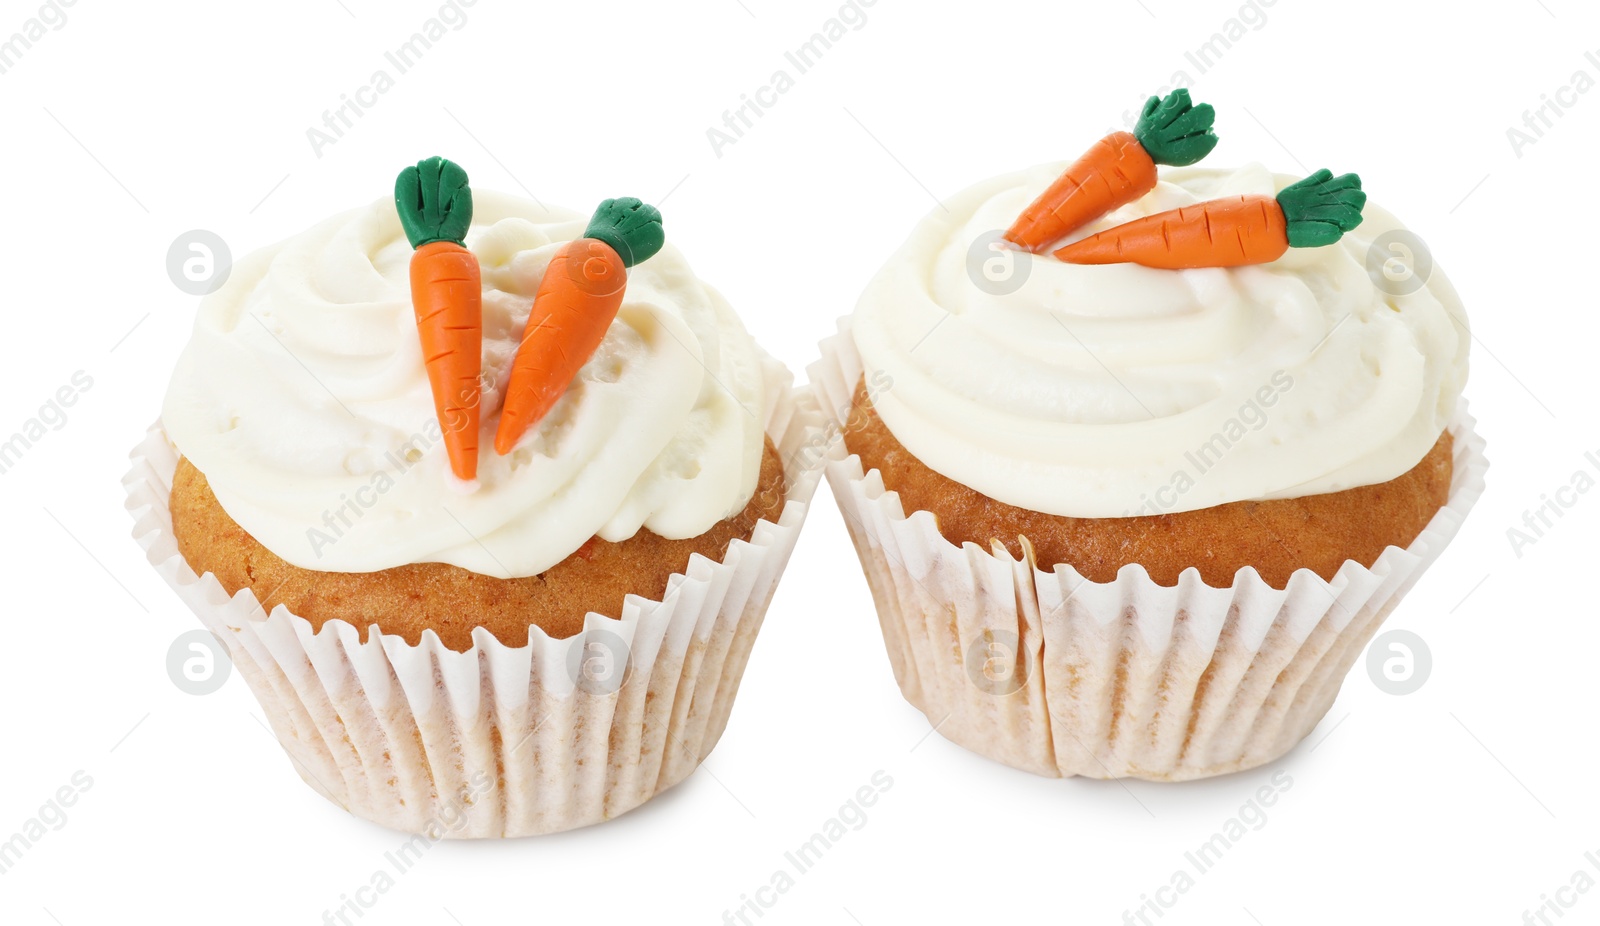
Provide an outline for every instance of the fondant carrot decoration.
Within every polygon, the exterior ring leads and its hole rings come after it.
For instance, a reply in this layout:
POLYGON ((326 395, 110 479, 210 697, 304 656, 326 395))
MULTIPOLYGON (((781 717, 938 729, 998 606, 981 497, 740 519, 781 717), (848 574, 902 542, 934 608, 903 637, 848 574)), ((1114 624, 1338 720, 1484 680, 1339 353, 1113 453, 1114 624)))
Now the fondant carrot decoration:
POLYGON ((1235 266, 1270 262, 1284 255, 1290 247, 1305 248, 1329 245, 1360 224, 1366 198, 1356 174, 1333 175, 1325 168, 1282 190, 1277 196, 1246 195, 1213 200, 1140 218, 1077 241, 1054 252, 1056 257, 1068 263, 1097 264, 1132 262, 1155 268, 1176 269, 1235 266))
POLYGON ((479 435, 482 344, 481 278, 478 260, 463 244, 472 216, 472 200, 467 175, 458 164, 433 156, 401 171, 396 181, 395 198, 399 218, 414 251, 410 264, 410 286, 423 353, 440 428, 454 474, 465 481, 476 477, 479 435))
POLYGON ((511 451, 524 434, 545 416, 601 342, 621 306, 627 280, 626 269, 654 255, 664 242, 660 211, 632 197, 606 200, 597 208, 582 238, 568 242, 553 256, 540 283, 507 384, 504 404, 495 439, 495 450, 502 455, 511 451))
POLYGON ((1148 193, 1157 183, 1157 164, 1181 166, 1195 163, 1205 157, 1219 141, 1212 131, 1215 110, 1208 104, 1192 105, 1187 89, 1179 88, 1163 98, 1153 96, 1148 99, 1133 132, 1116 132, 1100 140, 1023 211, 1004 237, 1025 250, 1037 251, 1099 217, 1148 193))

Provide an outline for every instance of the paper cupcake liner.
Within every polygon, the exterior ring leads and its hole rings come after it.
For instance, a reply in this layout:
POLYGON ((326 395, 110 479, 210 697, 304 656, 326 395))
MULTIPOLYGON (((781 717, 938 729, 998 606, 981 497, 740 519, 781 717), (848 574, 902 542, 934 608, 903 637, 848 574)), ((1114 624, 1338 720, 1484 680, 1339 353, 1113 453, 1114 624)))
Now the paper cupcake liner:
POLYGON ((152 565, 224 646, 258 700, 298 773, 313 789, 353 814, 401 831, 440 837, 510 837, 554 832, 596 823, 622 814, 686 778, 715 746, 725 727, 747 659, 820 477, 822 417, 810 395, 790 388, 791 378, 781 365, 769 360, 766 429, 786 463, 786 503, 776 523, 760 520, 749 541, 734 540, 720 563, 695 555, 659 601, 629 595, 618 621, 590 612, 582 634, 554 640, 534 626, 528 645, 511 648, 480 627, 466 653, 449 650, 428 630, 417 647, 371 627, 365 644, 349 622, 327 621, 320 632, 281 605, 267 615, 249 589, 230 596, 211 573, 198 577, 179 553, 172 531, 169 496, 178 456, 157 422, 131 455, 134 465, 124 481, 136 537, 152 565))
MULTIPOLYGON (((989 553, 971 542, 959 547, 943 538, 930 511, 904 512, 899 497, 840 443, 831 449, 825 471, 869 581, 895 676, 904 695, 947 739, 989 758, 1041 775, 1186 780, 1253 768, 1285 754, 1313 729, 1333 703, 1346 674, 1378 627, 1452 538, 1483 490, 1487 460, 1464 399, 1449 427, 1454 439, 1454 473, 1447 503, 1407 548, 1389 547, 1370 568, 1347 560, 1330 583, 1302 568, 1282 590, 1271 588, 1253 569, 1240 570, 1229 588, 1210 587, 1191 568, 1170 588, 1157 585, 1140 565, 1124 566, 1112 582, 1092 583, 1067 564, 1046 572, 1033 564, 1030 548, 1019 561, 997 543, 989 553)), ((842 430, 862 368, 845 318, 807 373, 832 430, 842 430)))

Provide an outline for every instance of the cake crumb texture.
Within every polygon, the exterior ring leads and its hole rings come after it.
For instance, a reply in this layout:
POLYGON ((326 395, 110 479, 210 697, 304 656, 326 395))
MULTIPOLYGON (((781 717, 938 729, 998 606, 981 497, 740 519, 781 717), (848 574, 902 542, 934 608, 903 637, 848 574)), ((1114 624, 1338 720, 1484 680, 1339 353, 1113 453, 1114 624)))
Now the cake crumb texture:
POLYGON ((1452 476, 1452 435, 1446 430, 1418 465, 1389 482, 1297 498, 1237 502, 1192 511, 1121 518, 1076 518, 1047 514, 1005 504, 931 470, 902 446, 873 408, 863 383, 858 385, 844 434, 847 449, 861 457, 863 472, 879 471, 886 489, 898 493, 905 513, 926 509, 935 516, 941 534, 954 545, 972 541, 988 551, 991 539, 998 539, 1013 556, 1023 556, 1019 536, 1028 538, 1040 569, 1067 563, 1092 582, 1110 582, 1124 565, 1141 564, 1157 584, 1171 587, 1186 567, 1195 566, 1208 586, 1229 587, 1239 569, 1251 565, 1272 588, 1284 588, 1295 570, 1304 566, 1329 581, 1347 559, 1371 567, 1387 546, 1408 547, 1447 500, 1452 476))
POLYGON ((770 437, 765 443, 757 489, 743 509, 697 537, 672 540, 642 528, 632 538, 616 543, 594 538, 557 565, 537 575, 508 579, 486 576, 444 563, 411 564, 369 573, 320 572, 289 564, 260 544, 225 512, 201 472, 186 459, 179 460, 171 494, 173 528, 180 552, 196 574, 213 573, 231 596, 246 587, 256 594, 266 612, 281 604, 319 630, 327 620, 341 619, 356 627, 365 641, 369 625, 418 645, 424 630, 431 628, 452 651, 470 650, 472 629, 482 625, 507 646, 526 646, 530 624, 539 626, 555 639, 578 634, 589 611, 618 619, 627 594, 660 600, 673 573, 683 572, 694 552, 720 562, 733 538, 748 540, 758 520, 776 521, 785 501, 784 469, 770 437))

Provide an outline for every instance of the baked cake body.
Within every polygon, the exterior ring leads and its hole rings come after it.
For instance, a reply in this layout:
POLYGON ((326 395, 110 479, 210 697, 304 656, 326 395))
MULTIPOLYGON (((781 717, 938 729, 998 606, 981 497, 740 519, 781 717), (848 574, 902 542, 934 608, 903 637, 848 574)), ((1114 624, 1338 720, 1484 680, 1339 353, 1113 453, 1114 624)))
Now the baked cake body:
POLYGON ((1174 586, 1185 569, 1195 568, 1206 583, 1220 588, 1232 583, 1238 570, 1251 567, 1273 588, 1283 588, 1297 569, 1305 568, 1330 581, 1348 559, 1370 567, 1388 546, 1409 546, 1447 500, 1452 478, 1452 437, 1446 430, 1418 465, 1387 482, 1329 493, 1284 499, 1236 502, 1192 511, 1118 518, 1076 518, 1033 511, 999 502, 930 469, 902 446, 875 412, 864 383, 857 388, 843 435, 847 449, 861 458, 863 469, 879 471, 886 489, 898 493, 905 511, 931 511, 944 538, 957 545, 971 542, 986 550, 997 540, 1015 557, 1025 556, 1019 537, 1028 539, 1031 560, 1046 571, 1065 563, 1093 582, 1111 582, 1124 565, 1139 564, 1158 585, 1174 586))
POLYGON ((472 629, 482 626, 508 647, 526 645, 530 628, 536 626, 553 638, 567 638, 581 631, 590 612, 618 619, 627 595, 660 600, 673 574, 684 572, 693 554, 720 562, 733 539, 749 540, 757 520, 777 521, 784 502, 784 469, 769 438, 765 447, 758 489, 741 511, 692 538, 666 539, 646 529, 618 543, 595 538, 560 563, 532 576, 505 578, 487 576, 444 563, 407 564, 369 573, 340 573, 311 570, 288 563, 251 537, 219 504, 202 474, 186 460, 180 461, 171 492, 173 527, 180 551, 196 573, 213 573, 230 595, 249 588, 267 612, 281 604, 319 630, 329 620, 343 620, 359 630, 364 640, 370 626, 416 646, 425 630, 433 630, 444 645, 459 652, 472 648, 472 629))

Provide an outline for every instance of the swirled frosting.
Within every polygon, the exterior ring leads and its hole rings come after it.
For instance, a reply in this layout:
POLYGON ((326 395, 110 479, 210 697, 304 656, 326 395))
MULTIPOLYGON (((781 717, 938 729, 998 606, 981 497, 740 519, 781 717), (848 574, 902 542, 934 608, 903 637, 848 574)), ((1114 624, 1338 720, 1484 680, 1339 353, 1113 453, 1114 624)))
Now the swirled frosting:
MULTIPOLYGON (((1117 517, 1193 510, 1231 502, 1326 493, 1394 479, 1419 462, 1445 428, 1466 380, 1470 337, 1460 301, 1445 277, 1392 215, 1369 203, 1363 224, 1336 245, 1297 250, 1264 265, 1172 271, 1125 264, 1078 267, 1041 254, 991 250, 989 244, 1064 168, 1057 163, 984 181, 953 197, 923 220, 863 293, 850 324, 881 418, 899 441, 931 469, 1008 504, 1062 516, 1117 517)), ((1233 170, 1167 169, 1152 192, 1062 242, 1141 216, 1231 194, 1273 194, 1294 180, 1255 165, 1233 170)))
POLYGON ((622 541, 643 527, 668 538, 694 537, 744 506, 757 484, 763 444, 763 355, 720 295, 699 280, 672 245, 632 269, 617 320, 563 398, 508 456, 491 450, 505 381, 545 266, 562 243, 583 234, 585 217, 515 197, 475 191, 476 214, 465 244, 479 257, 483 278, 484 382, 480 468, 470 485, 452 477, 437 422, 409 293, 408 269, 411 253, 390 199, 344 213, 238 262, 224 287, 202 300, 193 333, 173 375, 163 408, 163 424, 174 445, 205 475, 223 508, 258 541, 293 565, 324 571, 366 572, 412 563, 443 562, 495 577, 531 576, 561 561, 592 537, 622 541))

